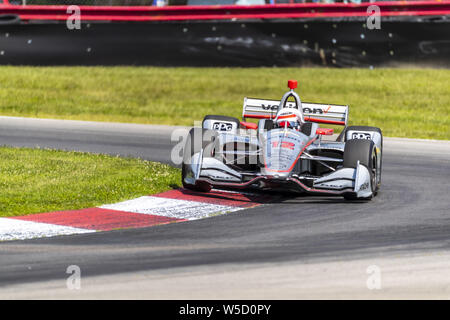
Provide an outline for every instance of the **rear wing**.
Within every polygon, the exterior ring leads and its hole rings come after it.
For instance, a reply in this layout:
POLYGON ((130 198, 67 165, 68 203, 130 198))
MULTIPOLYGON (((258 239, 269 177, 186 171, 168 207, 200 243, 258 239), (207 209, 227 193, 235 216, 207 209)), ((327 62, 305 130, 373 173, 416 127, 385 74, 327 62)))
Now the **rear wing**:
MULTIPOLYGON (((315 103, 309 103, 303 102, 302 107, 305 121, 306 121, 347 126, 348 118, 348 106, 342 105, 323 104, 315 103)), ((264 119, 271 119, 275 118, 280 102, 276 100, 269 100, 249 98, 244 98, 243 111, 243 121, 247 118, 264 119)), ((295 102, 287 102, 286 107, 295 107, 295 102)))

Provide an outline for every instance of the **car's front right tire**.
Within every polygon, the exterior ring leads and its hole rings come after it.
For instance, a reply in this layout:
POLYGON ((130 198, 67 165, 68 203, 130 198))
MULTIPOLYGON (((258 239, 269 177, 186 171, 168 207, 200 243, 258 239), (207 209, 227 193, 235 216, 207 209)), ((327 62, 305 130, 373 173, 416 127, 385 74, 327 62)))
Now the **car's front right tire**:
MULTIPOLYGON (((362 165, 366 166, 370 174, 372 193, 374 197, 378 191, 379 185, 377 179, 379 176, 377 173, 378 168, 377 163, 377 157, 376 146, 372 140, 360 139, 351 139, 353 140, 348 140, 345 144, 343 164, 343 168, 356 168, 358 161, 362 165)), ((353 200, 357 199, 356 194, 352 192, 344 194, 344 198, 348 200, 353 200)))

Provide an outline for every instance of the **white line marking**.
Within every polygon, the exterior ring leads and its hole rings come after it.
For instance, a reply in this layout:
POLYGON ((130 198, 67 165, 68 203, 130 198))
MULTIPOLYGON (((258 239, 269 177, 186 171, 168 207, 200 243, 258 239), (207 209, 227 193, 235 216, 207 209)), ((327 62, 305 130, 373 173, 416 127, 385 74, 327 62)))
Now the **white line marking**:
POLYGON ((144 196, 139 198, 114 204, 100 206, 100 208, 121 211, 137 213, 157 215, 181 219, 193 220, 205 218, 214 215, 234 211, 241 210, 245 208, 212 204, 201 202, 166 198, 160 197, 144 196))
POLYGON ((65 235, 86 233, 97 232, 94 230, 84 229, 64 226, 20 220, 8 218, 0 218, 0 241, 17 240, 21 240, 44 237, 49 237, 61 235, 65 235))

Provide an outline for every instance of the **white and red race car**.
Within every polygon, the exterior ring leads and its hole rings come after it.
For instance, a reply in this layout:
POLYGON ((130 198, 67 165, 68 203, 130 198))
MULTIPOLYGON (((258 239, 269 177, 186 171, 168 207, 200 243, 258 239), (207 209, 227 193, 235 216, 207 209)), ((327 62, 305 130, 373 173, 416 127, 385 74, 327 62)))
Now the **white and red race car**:
POLYGON ((296 80, 289 80, 288 85, 290 90, 282 97, 281 101, 245 98, 243 108, 243 122, 234 117, 207 115, 202 122, 202 128, 194 128, 189 132, 184 150, 182 169, 182 181, 185 188, 206 192, 213 188, 244 188, 277 189, 304 192, 310 194, 342 196, 347 199, 370 199, 378 193, 381 182, 383 137, 380 128, 363 126, 347 126, 349 106, 303 102, 294 90, 297 86, 296 80), (333 135, 333 129, 319 128, 319 123, 346 126, 336 140, 323 140, 322 135, 333 135), (258 124, 245 122, 249 118, 259 119, 258 124))

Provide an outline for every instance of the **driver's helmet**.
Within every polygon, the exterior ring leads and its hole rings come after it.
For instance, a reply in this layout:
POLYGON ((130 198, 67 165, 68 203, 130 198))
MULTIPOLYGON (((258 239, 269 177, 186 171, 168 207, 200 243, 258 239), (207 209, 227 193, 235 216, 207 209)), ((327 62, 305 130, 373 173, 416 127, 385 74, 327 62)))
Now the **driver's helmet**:
POLYGON ((277 124, 279 128, 283 128, 285 127, 293 129, 298 129, 300 125, 300 122, 296 114, 289 114, 288 115, 284 115, 277 119, 277 124))

